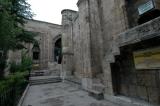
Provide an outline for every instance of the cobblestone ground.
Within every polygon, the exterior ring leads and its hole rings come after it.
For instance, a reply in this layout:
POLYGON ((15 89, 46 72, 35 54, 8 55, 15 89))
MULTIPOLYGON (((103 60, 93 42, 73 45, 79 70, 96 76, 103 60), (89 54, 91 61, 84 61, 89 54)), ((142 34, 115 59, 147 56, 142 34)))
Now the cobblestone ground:
POLYGON ((82 90, 77 86, 68 83, 64 83, 60 82, 62 83, 52 83, 48 84, 36 85, 30 87, 28 92, 25 98, 22 106, 118 106, 118 105, 108 102, 104 100, 99 101, 89 96, 88 97, 88 93, 82 90))

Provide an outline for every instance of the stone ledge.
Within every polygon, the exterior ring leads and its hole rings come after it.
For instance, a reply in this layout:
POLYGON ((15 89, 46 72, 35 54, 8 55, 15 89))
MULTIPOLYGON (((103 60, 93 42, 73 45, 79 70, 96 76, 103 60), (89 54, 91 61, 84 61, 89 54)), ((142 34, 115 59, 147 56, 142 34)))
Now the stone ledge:
POLYGON ((103 93, 95 90, 90 89, 92 90, 88 90, 88 95, 98 100, 103 100, 104 98, 104 97, 103 93))
POLYGON ((25 98, 30 86, 30 84, 28 84, 24 92, 23 93, 23 94, 19 101, 17 106, 22 106, 22 104, 24 100, 24 98, 25 98))
POLYGON ((132 44, 148 39, 153 38, 159 36, 160 36, 160 17, 157 18, 152 20, 148 22, 133 28, 126 31, 118 35, 117 36, 115 39, 115 40, 121 48, 122 45, 123 46, 130 44, 132 44))

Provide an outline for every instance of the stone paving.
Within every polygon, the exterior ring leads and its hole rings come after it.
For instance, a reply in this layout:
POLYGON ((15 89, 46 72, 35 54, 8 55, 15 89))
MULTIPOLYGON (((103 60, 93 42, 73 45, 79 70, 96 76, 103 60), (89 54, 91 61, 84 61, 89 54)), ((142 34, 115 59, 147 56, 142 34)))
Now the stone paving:
POLYGON ((119 106, 117 105, 112 103, 104 100, 99 101, 89 96, 88 97, 88 93, 82 90, 77 86, 73 85, 74 84, 63 82, 59 82, 61 83, 52 83, 48 84, 36 85, 30 86, 30 87, 27 94, 25 98, 22 106, 119 106))

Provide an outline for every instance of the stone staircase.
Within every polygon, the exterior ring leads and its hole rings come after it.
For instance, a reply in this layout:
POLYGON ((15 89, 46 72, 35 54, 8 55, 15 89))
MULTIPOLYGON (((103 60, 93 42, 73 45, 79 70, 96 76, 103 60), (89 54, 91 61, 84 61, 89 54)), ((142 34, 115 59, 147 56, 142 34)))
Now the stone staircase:
POLYGON ((44 70, 34 70, 30 73, 30 77, 31 76, 29 81, 31 85, 45 84, 50 83, 55 83, 60 82, 62 81, 60 77, 61 68, 62 70, 61 64, 57 64, 56 62, 51 62, 53 63, 48 63, 48 69, 44 70))
POLYGON ((34 70, 29 74, 33 77, 34 76, 60 76, 60 75, 62 68, 61 64, 57 64, 56 62, 51 62, 53 63, 48 63, 48 69, 44 70, 36 69, 38 70, 34 70))
POLYGON ((30 80, 29 81, 31 85, 35 85, 44 84, 53 83, 57 83, 62 81, 60 77, 46 76, 41 76, 37 77, 30 77, 30 80))
POLYGON ((42 70, 35 70, 31 72, 30 75, 31 77, 36 76, 44 76, 44 71, 42 70))

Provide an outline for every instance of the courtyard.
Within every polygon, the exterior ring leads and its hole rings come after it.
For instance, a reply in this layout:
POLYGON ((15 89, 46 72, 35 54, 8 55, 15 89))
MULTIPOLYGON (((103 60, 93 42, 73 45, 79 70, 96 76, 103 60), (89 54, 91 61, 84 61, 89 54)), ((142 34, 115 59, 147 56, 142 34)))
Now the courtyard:
POLYGON ((30 86, 30 87, 26 96, 24 99, 23 105, 21 106, 119 106, 117 105, 112 103, 104 100, 97 100, 89 96, 88 97, 88 92, 86 92, 83 90, 77 85, 67 82, 61 82, 59 83, 53 83, 37 85, 30 86))

